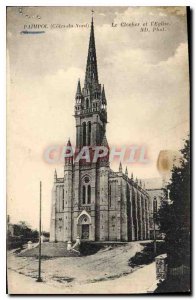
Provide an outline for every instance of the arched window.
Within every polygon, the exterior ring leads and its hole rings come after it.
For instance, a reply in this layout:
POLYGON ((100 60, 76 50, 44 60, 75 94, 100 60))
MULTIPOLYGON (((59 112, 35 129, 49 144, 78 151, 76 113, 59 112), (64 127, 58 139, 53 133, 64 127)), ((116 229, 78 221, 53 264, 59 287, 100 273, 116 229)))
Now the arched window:
POLYGON ((85 204, 86 196, 86 189, 85 185, 83 185, 82 196, 82 200, 83 204, 85 204))
POLYGON ((91 143, 91 122, 88 122, 88 145, 92 144, 91 143))
POLYGON ((82 188, 81 193, 82 191, 82 204, 86 204, 85 205, 91 204, 91 181, 88 175, 86 175, 82 180, 82 188))
POLYGON ((87 97, 86 102, 86 109, 90 108, 89 107, 89 99, 87 97))
POLYGON ((64 187, 63 189, 63 193, 62 206, 62 210, 64 210, 64 187))
POLYGON ((109 185, 109 207, 111 207, 111 185, 109 185))
POLYGON ((91 187, 92 186, 88 185, 88 202, 86 203, 90 204, 91 202, 91 187))
POLYGON ((86 146, 86 124, 84 121, 83 126, 83 146, 86 146))

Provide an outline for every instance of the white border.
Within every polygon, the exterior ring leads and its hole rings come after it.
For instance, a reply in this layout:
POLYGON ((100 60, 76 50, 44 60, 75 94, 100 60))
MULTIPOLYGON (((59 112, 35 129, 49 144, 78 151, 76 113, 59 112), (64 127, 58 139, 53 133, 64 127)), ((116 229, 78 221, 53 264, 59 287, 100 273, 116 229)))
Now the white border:
MULTIPOLYGON (((113 1, 104 0, 94 1, 90 0, 82 1, 77 0, 73 1, 69 0, 65 1, 61 0, 53 1, 55 0, 40 0, 28 1, 6 0, 1 0, 0 5, 0 58, 0 97, 0 131, 1 135, 0 146, 0 191, 1 195, 0 200, 0 209, 1 213, 0 224, 0 235, 1 239, 0 254, 0 268, 1 272, 0 283, 0 295, 1 299, 6 299, 5 290, 6 278, 5 274, 6 266, 6 254, 5 250, 6 230, 6 181, 6 108, 6 45, 5 43, 6 39, 6 6, 91 6, 89 7, 96 6, 190 6, 194 11, 196 6, 196 1, 194 0, 187 1, 183 0, 174 1, 168 0, 147 0, 149 1, 141 0, 134 1, 129 0, 113 1)), ((195 49, 195 22, 192 27, 193 34, 192 49, 195 49)), ((193 113, 195 116, 195 105, 193 106, 194 99, 192 99, 192 105, 193 113)), ((194 210, 192 213, 194 225, 194 219, 195 206, 193 205, 194 210)), ((192 123, 193 131, 195 128, 194 117, 192 123)), ((195 78, 193 78, 192 89, 195 85, 195 78)), ((192 173, 195 169, 196 164, 194 161, 192 173)), ((193 287, 196 287, 195 276, 193 283, 193 287)), ((194 192, 191 199, 194 205, 194 192)), ((195 62, 192 68, 192 74, 194 70, 195 62)), ((195 131, 192 139, 196 138, 195 131)), ((14 155, 14 149, 12 149, 13 157, 14 155)), ((195 186, 195 179, 193 182, 193 186, 195 186)), ((195 243, 194 242, 193 248, 194 250, 195 243)), ((52 298, 56 298, 54 295, 52 298)), ((138 297, 142 299, 142 296, 138 297)))

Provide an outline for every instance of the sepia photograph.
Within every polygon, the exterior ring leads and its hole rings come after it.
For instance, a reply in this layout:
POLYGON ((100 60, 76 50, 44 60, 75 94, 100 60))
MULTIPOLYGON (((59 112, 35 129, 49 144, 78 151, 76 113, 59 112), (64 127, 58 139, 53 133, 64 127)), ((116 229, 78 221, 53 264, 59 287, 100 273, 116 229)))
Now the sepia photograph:
POLYGON ((7 249, 7 294, 37 295, 41 294, 86 295, 191 294, 191 224, 190 123, 190 8, 184 6, 7 6, 6 16, 7 136, 7 209, 6 213, 7 249))

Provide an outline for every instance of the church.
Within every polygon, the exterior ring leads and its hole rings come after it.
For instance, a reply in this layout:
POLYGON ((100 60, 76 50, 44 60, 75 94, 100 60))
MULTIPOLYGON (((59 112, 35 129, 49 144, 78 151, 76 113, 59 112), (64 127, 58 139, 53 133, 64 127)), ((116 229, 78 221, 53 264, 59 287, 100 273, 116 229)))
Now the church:
MULTIPOLYGON (((129 178, 127 170, 123 174, 121 162, 118 172, 111 171, 108 154, 95 162, 91 160, 90 162, 81 160, 77 161, 72 157, 65 157, 64 164, 64 178, 59 178, 55 170, 52 194, 50 232, 50 242, 67 241, 75 241, 78 236, 83 241, 132 241, 149 239, 149 196, 143 185, 137 180, 133 180, 133 177, 129 178)), ((100 145, 109 148, 106 136, 107 114, 107 101, 104 86, 99 83, 95 42, 93 17, 92 19, 84 85, 83 89, 78 81, 75 98, 75 110, 74 114, 76 126, 76 153, 81 149, 88 146, 90 153, 93 153, 95 147, 100 145)), ((67 146, 71 147, 71 143, 69 140, 67 146)))

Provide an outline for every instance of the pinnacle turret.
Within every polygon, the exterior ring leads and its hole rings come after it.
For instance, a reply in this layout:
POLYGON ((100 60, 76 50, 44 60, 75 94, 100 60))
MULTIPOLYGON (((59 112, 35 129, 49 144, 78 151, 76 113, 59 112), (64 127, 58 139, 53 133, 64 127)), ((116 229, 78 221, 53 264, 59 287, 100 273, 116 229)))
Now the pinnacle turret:
POLYGON ((78 82, 76 94, 76 99, 78 96, 82 96, 81 87, 80 83, 80 79, 78 79, 78 82))
POLYGON ((119 168, 119 172, 122 172, 122 165, 120 161, 119 168))
POLYGON ((107 105, 107 103, 105 93, 104 84, 103 86, 101 96, 102 103, 103 105, 107 105))
POLYGON ((128 176, 128 170, 126 165, 125 175, 128 176))
POLYGON ((68 165, 73 163, 73 151, 72 146, 70 140, 70 138, 69 138, 67 143, 67 147, 65 153, 65 162, 66 166, 68 163, 68 165))
POLYGON ((71 147, 71 142, 69 137, 67 144, 67 146, 71 147))

